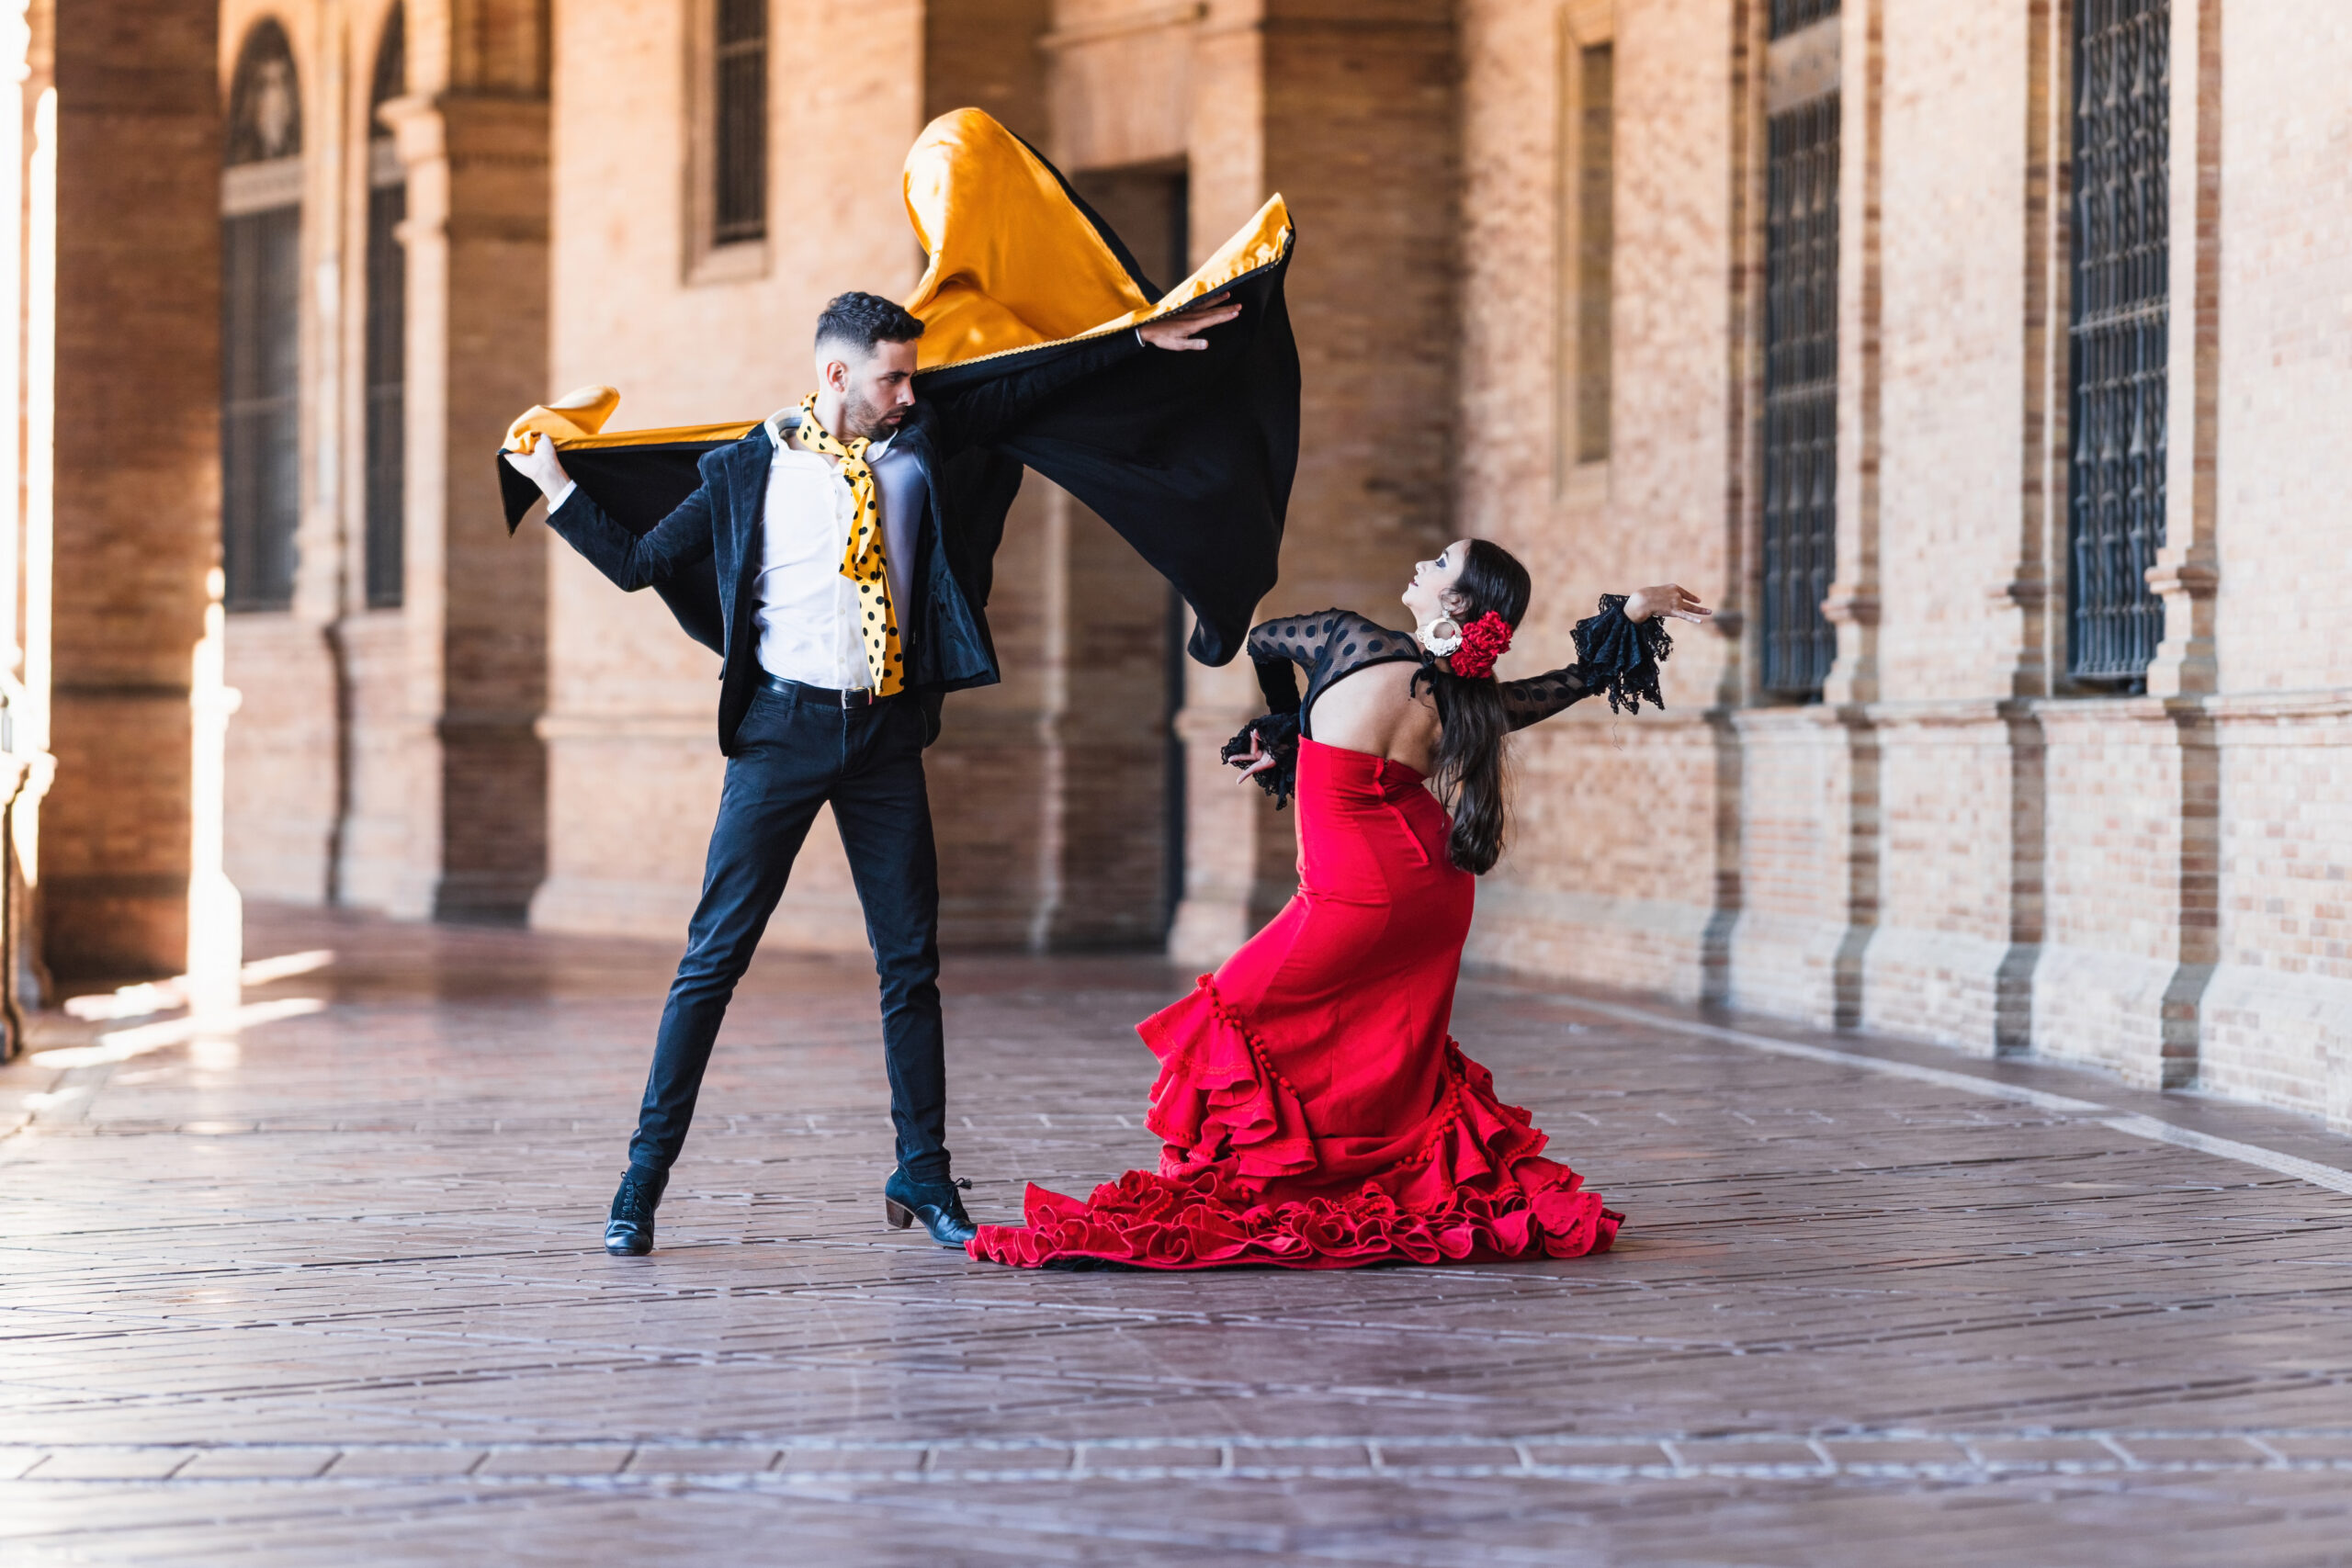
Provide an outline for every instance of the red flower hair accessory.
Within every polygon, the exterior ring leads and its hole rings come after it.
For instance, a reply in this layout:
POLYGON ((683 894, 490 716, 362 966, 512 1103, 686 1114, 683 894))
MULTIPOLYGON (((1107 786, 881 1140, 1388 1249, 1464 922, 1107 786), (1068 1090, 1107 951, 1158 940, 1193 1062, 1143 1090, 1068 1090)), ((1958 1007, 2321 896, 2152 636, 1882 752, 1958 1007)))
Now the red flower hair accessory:
POLYGON ((1450 656, 1452 672, 1462 679, 1481 679, 1490 676, 1499 657, 1510 649, 1513 629, 1497 612, 1490 611, 1462 628, 1460 647, 1450 656))

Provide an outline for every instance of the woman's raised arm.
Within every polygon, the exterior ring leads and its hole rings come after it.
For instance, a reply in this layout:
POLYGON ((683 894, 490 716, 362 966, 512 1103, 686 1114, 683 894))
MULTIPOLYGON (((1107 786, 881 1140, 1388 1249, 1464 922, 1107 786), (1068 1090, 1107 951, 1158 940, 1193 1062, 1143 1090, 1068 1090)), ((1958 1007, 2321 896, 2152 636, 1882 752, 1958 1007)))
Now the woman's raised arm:
POLYGON ((1607 692, 1613 711, 1638 713, 1644 700, 1661 711, 1658 664, 1671 652, 1671 641, 1660 621, 1668 615, 1702 625, 1713 613, 1679 585, 1671 583, 1641 589, 1629 595, 1602 595, 1597 615, 1577 624, 1573 635, 1578 656, 1576 663, 1532 677, 1499 683, 1510 727, 1516 731, 1553 716, 1596 692, 1607 692))

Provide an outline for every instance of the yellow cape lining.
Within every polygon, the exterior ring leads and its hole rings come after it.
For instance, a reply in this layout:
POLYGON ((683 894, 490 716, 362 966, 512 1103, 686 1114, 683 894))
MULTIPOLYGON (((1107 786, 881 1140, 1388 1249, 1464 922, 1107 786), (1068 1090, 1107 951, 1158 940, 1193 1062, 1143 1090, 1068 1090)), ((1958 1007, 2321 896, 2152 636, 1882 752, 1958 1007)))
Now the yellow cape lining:
MULTIPOLYGON (((1285 257, 1295 236, 1283 198, 1277 193, 1191 276, 1156 301, 1147 299, 1047 165, 984 111, 968 107, 942 116, 924 130, 907 156, 903 179, 908 216, 931 261, 905 307, 926 325, 917 351, 920 372, 1125 330, 1177 310, 1285 257)), ((504 449, 524 452, 543 434, 562 449, 739 440, 761 423, 749 421, 604 434, 620 398, 616 389, 595 385, 529 410, 508 428, 504 449)))
POLYGON ((905 307, 927 327, 918 347, 918 369, 927 370, 1124 330, 1175 310, 1283 257, 1293 238, 1285 203, 1277 194, 1194 273, 1155 302, 1144 297, 1098 231, 1069 197, 1052 169, 984 111, 968 107, 942 116, 923 130, 907 157, 903 179, 909 220, 931 261, 905 307))
POLYGON ((619 392, 611 387, 593 386, 573 390, 548 405, 536 405, 510 425, 503 445, 504 451, 529 452, 535 438, 543 434, 553 440, 559 450, 589 449, 673 443, 727 442, 741 438, 761 423, 758 420, 603 434, 603 426, 619 404, 619 392))

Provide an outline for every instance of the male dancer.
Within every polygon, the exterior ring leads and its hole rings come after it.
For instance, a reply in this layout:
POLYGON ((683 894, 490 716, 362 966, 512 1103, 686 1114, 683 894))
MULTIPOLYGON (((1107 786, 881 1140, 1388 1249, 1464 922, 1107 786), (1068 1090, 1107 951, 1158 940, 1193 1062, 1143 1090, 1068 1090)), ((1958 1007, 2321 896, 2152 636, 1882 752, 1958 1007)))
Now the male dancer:
POLYGON ((816 326, 816 392, 700 459, 701 487, 648 533, 635 536, 573 483, 548 438, 505 457, 548 497, 549 525, 618 586, 635 592, 710 560, 723 612, 719 743, 729 761, 700 899, 662 1017, 629 1160, 604 1231, 608 1253, 636 1256, 652 1250, 655 1211, 684 1143, 722 1014, 784 889, 793 860, 820 806, 831 805, 850 863, 877 967, 898 1164, 885 1186, 887 1217, 900 1229, 919 1221, 941 1246, 961 1247, 974 1235, 944 1145, 944 1037, 938 988, 936 861, 921 753, 935 732, 939 694, 1000 678, 983 618, 987 580, 972 571, 976 552, 958 534, 959 485, 945 466, 1010 431, 1050 396, 1143 350, 1206 350, 1201 333, 1241 314, 1220 296, 1136 328, 1090 340, 939 407, 917 399, 913 381, 923 323, 891 300, 853 292, 829 302, 816 326))

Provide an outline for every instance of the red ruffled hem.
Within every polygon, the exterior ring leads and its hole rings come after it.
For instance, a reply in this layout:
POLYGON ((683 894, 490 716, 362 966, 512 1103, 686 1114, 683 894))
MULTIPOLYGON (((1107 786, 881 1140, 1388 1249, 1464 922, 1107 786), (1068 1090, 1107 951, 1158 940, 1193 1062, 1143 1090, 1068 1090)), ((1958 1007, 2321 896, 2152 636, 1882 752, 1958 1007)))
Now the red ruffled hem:
POLYGON ((1024 1227, 982 1226, 967 1250, 976 1258, 1025 1268, 1080 1258, 1163 1269, 1261 1264, 1295 1268, 1341 1268, 1391 1261, 1430 1263, 1578 1257, 1610 1248, 1623 1218, 1586 1190, 1575 1171, 1539 1156, 1547 1140, 1522 1109, 1498 1100, 1489 1073, 1447 1041, 1447 1096, 1411 1146, 1387 1166, 1316 1179, 1321 1164, 1299 1094, 1272 1065, 1265 1047, 1204 976, 1194 994, 1147 1021, 1139 1032, 1163 1064, 1147 1123, 1165 1143, 1159 1173, 1131 1171, 1082 1201, 1032 1185, 1026 1191, 1024 1227))
POLYGON ((1218 995, 1211 976, 1202 976, 1193 993, 1148 1018, 1136 1031, 1163 1066, 1151 1091, 1146 1127, 1163 1140, 1162 1173, 1170 1176, 1223 1166, 1248 1186, 1310 1171, 1318 1164, 1300 1095, 1274 1066, 1261 1041, 1218 995))
POLYGON ((1026 1191, 1024 1227, 982 1226, 967 1249, 974 1258, 1034 1269, 1058 1260, 1085 1258, 1167 1270, 1265 1264, 1297 1269, 1337 1269, 1395 1261, 1428 1264, 1579 1257, 1610 1249, 1623 1217, 1579 1188, 1573 1172, 1532 1191, 1493 1195, 1465 1190, 1437 1210, 1407 1209, 1371 1182, 1344 1199, 1314 1199, 1272 1205, 1258 1201, 1209 1171, 1179 1179, 1132 1170, 1083 1202, 1031 1184, 1026 1191))

